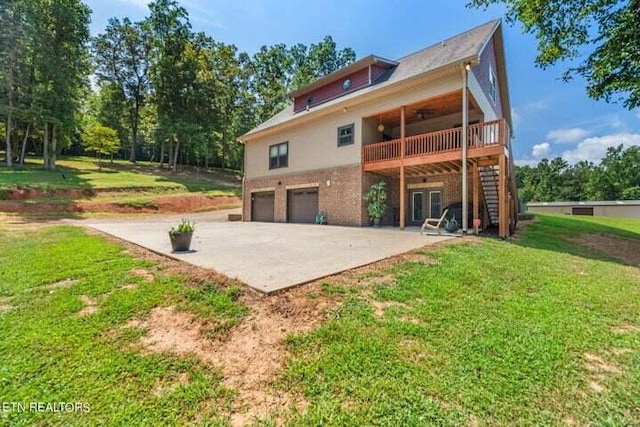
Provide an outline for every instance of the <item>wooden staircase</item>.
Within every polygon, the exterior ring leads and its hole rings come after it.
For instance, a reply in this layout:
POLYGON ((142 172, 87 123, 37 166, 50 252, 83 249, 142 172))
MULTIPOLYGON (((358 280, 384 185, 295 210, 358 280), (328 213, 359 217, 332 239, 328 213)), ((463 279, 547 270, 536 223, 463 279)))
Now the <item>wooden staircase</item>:
POLYGON ((479 168, 479 173, 486 206, 488 213, 491 226, 492 225, 499 225, 499 198, 498 194, 499 182, 498 180, 499 176, 499 166, 484 166, 479 168))

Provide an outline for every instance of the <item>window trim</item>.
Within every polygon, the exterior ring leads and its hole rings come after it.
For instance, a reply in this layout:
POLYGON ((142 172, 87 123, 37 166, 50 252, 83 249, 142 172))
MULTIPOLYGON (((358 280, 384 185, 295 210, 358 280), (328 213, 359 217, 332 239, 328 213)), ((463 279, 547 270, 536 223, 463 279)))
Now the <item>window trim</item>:
POLYGON ((489 96, 494 105, 496 104, 497 100, 497 77, 494 72, 492 64, 489 64, 489 96))
POLYGON ((286 141, 281 143, 270 145, 268 154, 269 156, 269 170, 284 168, 288 167, 289 149, 289 143, 290 142, 286 141), (272 165, 272 159, 275 159, 271 155, 271 151, 275 146, 278 150, 278 156, 276 157, 278 165, 272 165), (280 146, 286 146, 286 155, 285 159, 284 164, 279 163, 282 156, 280 153, 280 146))
POLYGON ((440 206, 439 213, 434 217, 432 218, 439 218, 441 214, 442 210, 443 193, 443 189, 436 189, 428 191, 429 218, 430 217, 431 218, 433 214, 432 198, 432 194, 438 193, 439 197, 439 202, 438 202, 440 206))
POLYGON ((351 145, 355 144, 355 123, 351 123, 351 124, 338 127, 337 130, 337 146, 340 147, 351 145), (345 143, 341 142, 341 130, 345 130, 343 129, 350 129, 351 131, 351 141, 345 143))

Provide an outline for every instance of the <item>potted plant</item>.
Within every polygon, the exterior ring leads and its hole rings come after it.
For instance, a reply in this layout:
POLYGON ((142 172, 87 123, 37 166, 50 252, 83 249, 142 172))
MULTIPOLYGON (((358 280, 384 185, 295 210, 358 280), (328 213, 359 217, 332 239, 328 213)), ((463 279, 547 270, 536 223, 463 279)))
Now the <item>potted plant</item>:
POLYGON ((372 185, 364 198, 368 204, 367 208, 369 216, 374 221, 374 227, 380 227, 380 223, 386 209, 387 191, 385 181, 380 182, 372 185))
POLYGON ((315 220, 316 224, 321 225, 326 225, 327 223, 326 219, 326 215, 325 213, 321 211, 316 215, 315 220))
POLYGON ((185 252, 190 250, 190 247, 193 233, 195 229, 195 222, 186 219, 182 219, 180 223, 176 227, 172 227, 169 231, 169 235, 172 247, 173 252, 185 252))

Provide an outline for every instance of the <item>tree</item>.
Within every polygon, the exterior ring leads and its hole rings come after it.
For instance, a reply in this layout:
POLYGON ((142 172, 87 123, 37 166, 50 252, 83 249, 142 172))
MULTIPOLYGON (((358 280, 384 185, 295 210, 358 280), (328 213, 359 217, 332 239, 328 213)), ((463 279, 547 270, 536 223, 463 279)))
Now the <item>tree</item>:
POLYGON ((176 168, 180 148, 189 132, 190 112, 186 107, 191 97, 190 93, 195 76, 194 63, 187 56, 187 49, 192 37, 192 33, 187 11, 174 0, 158 0, 148 4, 152 15, 146 20, 153 37, 151 79, 155 92, 159 132, 160 137, 169 144, 169 161, 170 167, 176 168))
POLYGON ((152 42, 150 35, 142 23, 132 23, 127 17, 121 21, 116 18, 111 18, 105 31, 93 40, 93 55, 97 70, 96 75, 101 83, 117 86, 127 106, 131 135, 131 146, 130 161, 135 163, 136 158, 140 112, 150 92, 150 82, 149 73, 152 42))
POLYGON ((538 54, 536 61, 538 66, 545 68, 560 61, 582 59, 580 64, 567 70, 563 77, 567 80, 578 74, 587 80, 587 92, 593 99, 603 99, 608 102, 621 100, 624 106, 630 110, 640 106, 640 38, 640 0, 471 0, 469 5, 476 7, 486 7, 491 4, 502 3, 507 6, 507 20, 511 22, 520 21, 525 32, 534 34, 538 41, 538 54))
POLYGON ((69 141, 72 135, 76 132, 77 116, 84 90, 88 83, 87 79, 90 69, 89 53, 87 47, 89 36, 90 9, 80 0, 30 0, 27 4, 27 20, 32 41, 34 82, 34 107, 38 112, 40 122, 44 125, 43 140, 43 155, 45 168, 55 169, 56 155, 59 148, 58 140, 69 141))
POLYGON ((12 135, 17 115, 21 109, 22 94, 27 74, 28 51, 25 27, 25 12, 23 2, 18 0, 0 0, 0 39, 0 79, 2 86, 0 92, 2 100, 0 107, 0 114, 6 118, 4 129, 6 148, 6 164, 10 168, 13 164, 12 135))
POLYGON ((99 170, 102 171, 102 155, 110 155, 118 151, 120 144, 117 131, 108 127, 99 124, 95 124, 86 129, 83 135, 83 145, 86 150, 89 151, 95 152, 99 165, 99 170))

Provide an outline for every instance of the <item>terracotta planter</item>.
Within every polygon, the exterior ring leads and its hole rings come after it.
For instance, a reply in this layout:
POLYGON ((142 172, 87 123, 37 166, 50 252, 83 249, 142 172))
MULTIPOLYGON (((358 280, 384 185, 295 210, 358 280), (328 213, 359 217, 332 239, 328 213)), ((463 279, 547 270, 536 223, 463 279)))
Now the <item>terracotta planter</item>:
POLYGON ((373 226, 377 228, 379 228, 381 224, 381 218, 374 218, 373 222, 373 226))
POLYGON ((190 248, 193 232, 187 233, 171 233, 170 231, 169 235, 172 247, 173 252, 185 252, 190 250, 190 248))

